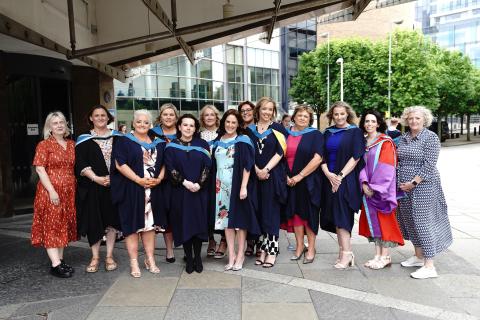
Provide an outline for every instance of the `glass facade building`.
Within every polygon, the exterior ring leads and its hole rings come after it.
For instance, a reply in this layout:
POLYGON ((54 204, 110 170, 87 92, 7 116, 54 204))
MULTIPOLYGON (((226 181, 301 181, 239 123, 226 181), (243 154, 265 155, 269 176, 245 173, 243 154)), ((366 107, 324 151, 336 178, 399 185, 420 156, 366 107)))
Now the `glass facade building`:
POLYGON ((431 38, 431 39, 442 47, 451 50, 457 50, 467 55, 476 66, 480 68, 480 0, 418 0, 416 7, 416 19, 421 23, 423 33, 431 38))
POLYGON ((299 56, 304 53, 315 49, 317 44, 317 30, 316 19, 311 19, 282 28, 281 35, 281 48, 282 56, 281 60, 282 68, 282 96, 286 97, 282 102, 282 108, 286 111, 288 111, 291 100, 288 94, 288 90, 290 89, 292 79, 298 74, 298 66, 299 56))
POLYGON ((181 113, 191 113, 198 115, 200 109, 207 104, 214 104, 221 111, 237 106, 239 102, 246 100, 256 101, 263 96, 270 96, 277 101, 281 101, 280 84, 280 39, 279 30, 275 30, 270 44, 266 44, 260 39, 262 35, 253 36, 222 45, 203 50, 201 57, 196 65, 191 65, 188 59, 183 55, 164 60, 142 67, 134 72, 142 74, 124 84, 115 80, 116 116, 117 122, 130 125, 134 110, 141 109, 149 109, 156 118, 160 106, 164 103, 171 102, 178 108, 181 113))

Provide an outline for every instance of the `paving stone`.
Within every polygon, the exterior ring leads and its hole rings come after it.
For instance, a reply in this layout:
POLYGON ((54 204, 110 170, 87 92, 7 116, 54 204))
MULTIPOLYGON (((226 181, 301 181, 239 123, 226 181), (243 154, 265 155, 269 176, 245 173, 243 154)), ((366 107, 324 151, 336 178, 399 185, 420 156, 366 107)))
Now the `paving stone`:
POLYGON ((397 320, 407 320, 405 319, 412 320, 431 320, 435 318, 426 317, 421 315, 420 315, 400 310, 392 309, 390 310, 397 320))
POLYGON ((47 315, 50 320, 52 315, 56 315, 55 319, 82 319, 86 318, 81 314, 88 314, 98 301, 102 295, 97 294, 93 295, 75 297, 59 299, 47 300, 24 304, 20 309, 19 307, 12 316, 13 317, 31 316, 40 314, 47 315), (65 312, 70 313, 68 316, 65 312))
POLYGON ((437 270, 440 275, 445 274, 449 274, 462 275, 462 274, 469 275, 473 274, 480 277, 480 271, 475 266, 471 264, 463 258, 449 250, 446 251, 442 253, 435 257, 435 265, 437 270))
POLYGON ((165 316, 164 320, 183 320, 187 319, 204 320, 222 320, 226 319, 233 320, 239 320, 241 317, 241 294, 240 289, 178 289, 175 293, 165 316))
POLYGON ((249 303, 259 302, 266 303, 275 303, 286 302, 295 303, 300 302, 311 303, 310 296, 308 290, 274 282, 249 278, 242 278, 242 303, 249 303))
POLYGON ((449 297, 454 298, 475 298, 480 300, 480 276, 468 275, 461 275, 445 274, 447 275, 442 275, 438 278, 434 279, 434 283, 447 293, 449 297))
POLYGON ((321 269, 323 270, 303 270, 303 274, 305 279, 312 280, 343 287, 358 290, 369 292, 375 292, 374 287, 370 284, 369 279, 364 276, 357 268, 352 268, 345 270, 337 270, 332 267, 331 266, 331 270, 321 269))
MULTIPOLYGON (((376 306, 358 301, 339 297, 319 292, 312 291, 310 292, 312 301, 319 319, 325 320, 330 319, 335 319, 376 320, 397 320, 397 319, 390 309, 376 306)), ((407 320, 411 318, 403 318, 407 320)))
POLYGON ((450 300, 451 300, 463 310, 468 313, 479 318, 480 318, 480 307, 479 298, 477 297, 472 298, 464 297, 451 297, 450 300))
POLYGON ((269 268, 264 268, 261 266, 257 266, 252 264, 248 265, 244 265, 244 268, 252 270, 264 272, 269 273, 275 273, 275 274, 291 276, 296 277, 301 277, 303 276, 301 271, 297 264, 289 264, 291 263, 285 264, 279 263, 274 266, 275 267, 269 268))
POLYGON ((219 272, 213 271, 205 270, 199 274, 195 272, 191 274, 187 274, 186 272, 182 273, 181 277, 178 284, 178 289, 216 289, 241 288, 241 277, 237 275, 228 274, 223 272, 219 272))
POLYGON ((293 319, 316 320, 318 319, 313 304, 309 303, 244 303, 242 306, 242 320, 255 320, 259 319, 266 320, 289 320, 293 319))
POLYGON ((419 304, 440 308, 453 311, 463 311, 452 300, 448 298, 448 294, 437 285, 435 284, 434 280, 419 280, 411 278, 407 278, 401 279, 397 277, 392 277, 389 281, 385 281, 385 278, 380 279, 375 277, 369 279, 370 284, 373 286, 378 293, 386 296, 402 300, 409 301, 419 304))
POLYGON ((178 278, 158 277, 144 277, 135 279, 131 277, 120 277, 105 294, 98 305, 101 306, 168 306, 177 285, 178 278))
POLYGON ((166 307, 96 307, 93 311, 88 317, 87 320, 128 320, 135 319, 150 320, 154 320, 163 319, 167 309, 166 307))
POLYGON ((0 319, 5 319, 9 317, 13 314, 25 304, 8 304, 10 305, 5 305, 1 307, 0 308, 0 319))

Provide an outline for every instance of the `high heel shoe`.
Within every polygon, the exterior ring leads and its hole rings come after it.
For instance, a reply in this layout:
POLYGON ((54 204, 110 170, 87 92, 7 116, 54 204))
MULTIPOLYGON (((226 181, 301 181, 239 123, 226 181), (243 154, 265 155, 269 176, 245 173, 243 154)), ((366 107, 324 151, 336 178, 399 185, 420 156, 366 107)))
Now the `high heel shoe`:
POLYGON ((333 268, 345 270, 346 269, 354 266, 354 256, 353 252, 349 251, 343 251, 343 254, 346 255, 350 256, 350 260, 345 264, 342 264, 340 261, 335 264, 333 268))
POLYGON ((341 258, 341 256, 343 252, 343 248, 341 247, 339 247, 339 253, 337 258, 335 262, 335 264, 339 263, 341 258))
POLYGON ((309 264, 314 262, 316 254, 316 250, 314 250, 314 253, 312 258, 307 258, 307 252, 305 252, 303 262, 303 264, 309 264))
POLYGON ((144 261, 145 266, 147 270, 151 273, 156 274, 160 273, 160 270, 156 265, 154 257, 147 257, 144 261))
POLYGON ((300 259, 302 256, 303 255, 307 252, 308 248, 306 247, 304 247, 304 248, 300 254, 298 256, 294 255, 289 259, 292 261, 296 261, 300 260, 300 259))
POLYGON ((243 265, 245 258, 243 258, 243 259, 240 263, 237 259, 235 262, 235 263, 232 268, 233 271, 239 271, 243 269, 243 265))
POLYGON ((138 260, 136 259, 130 259, 131 276, 135 278, 140 278, 141 276, 141 272, 138 264, 138 260))

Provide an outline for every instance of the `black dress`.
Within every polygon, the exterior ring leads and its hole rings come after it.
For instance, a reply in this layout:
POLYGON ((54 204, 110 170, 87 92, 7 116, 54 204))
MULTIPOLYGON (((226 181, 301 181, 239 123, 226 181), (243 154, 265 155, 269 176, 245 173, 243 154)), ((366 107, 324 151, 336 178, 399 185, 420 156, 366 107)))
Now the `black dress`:
MULTIPOLYGON (((109 171, 110 161, 106 160, 99 145, 95 140, 101 141, 105 141, 105 138, 92 136, 86 139, 81 140, 82 135, 77 142, 75 149, 75 155, 76 159, 75 168, 77 179, 76 208, 77 206, 77 224, 78 234, 82 236, 87 236, 90 247, 103 238, 108 227, 112 227, 118 230, 120 225, 117 207, 112 202, 110 188, 102 186, 81 175, 82 170, 89 167, 98 176, 109 176, 109 171), (108 165, 106 161, 109 161, 108 165)), ((113 139, 112 146, 116 143, 117 137, 112 136, 108 139, 113 139)))

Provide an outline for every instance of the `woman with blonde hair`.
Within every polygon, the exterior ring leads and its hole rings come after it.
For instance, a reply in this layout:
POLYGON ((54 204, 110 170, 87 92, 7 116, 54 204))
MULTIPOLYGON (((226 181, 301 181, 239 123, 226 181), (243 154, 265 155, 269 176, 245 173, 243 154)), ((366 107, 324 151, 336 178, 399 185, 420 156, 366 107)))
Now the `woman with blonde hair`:
POLYGON ((323 154, 325 158, 321 166, 324 175, 320 224, 322 229, 329 232, 336 233, 339 247, 339 255, 334 267, 338 269, 345 269, 354 265, 354 255, 351 249, 351 233, 354 223, 354 213, 360 209, 362 199, 359 178, 360 171, 364 166, 363 155, 365 151, 365 140, 362 130, 355 125, 357 119, 355 113, 349 104, 341 101, 333 103, 326 117, 335 124, 324 131, 324 150, 323 154))
POLYGON ((75 201, 76 181, 74 172, 75 156, 75 144, 73 140, 66 138, 71 134, 65 117, 59 110, 48 114, 44 126, 43 133, 44 139, 37 146, 33 163, 40 180, 37 186, 34 203, 34 210, 31 237, 31 242, 34 247, 44 246, 51 261, 50 274, 57 277, 67 278, 72 276, 74 269, 63 260, 63 252, 68 243, 77 240, 76 213, 75 201))
POLYGON ((398 145, 398 157, 399 163, 397 171, 397 181, 401 190, 405 193, 405 197, 399 198, 398 219, 402 233, 405 239, 413 243, 415 250, 414 255, 400 264, 404 267, 421 267, 410 275, 414 278, 422 279, 438 277, 434 264, 435 256, 447 249, 452 244, 452 234, 448 216, 447 206, 441 184, 440 175, 436 166, 441 146, 438 136, 427 128, 431 125, 432 117, 431 111, 422 106, 415 106, 404 109, 402 118, 410 129, 401 136, 398 145))
MULTIPOLYGON (((155 126, 151 130, 158 138, 165 140, 167 144, 176 138, 177 131, 176 128, 176 123, 179 117, 179 112, 173 103, 164 103, 160 108, 158 116, 155 121, 155 126)), ((163 234, 166 248, 166 261, 169 263, 173 263, 176 261, 173 248, 173 236, 171 231, 171 227, 170 225, 163 234)), ((170 184, 166 181, 159 186, 162 190, 161 194, 164 199, 168 199, 170 192, 170 184)), ((168 208, 164 207, 162 210, 166 211, 162 215, 166 217, 168 216, 168 208)), ((163 203, 166 201, 160 201, 163 203)), ((166 224, 169 224, 168 220, 166 224)))

